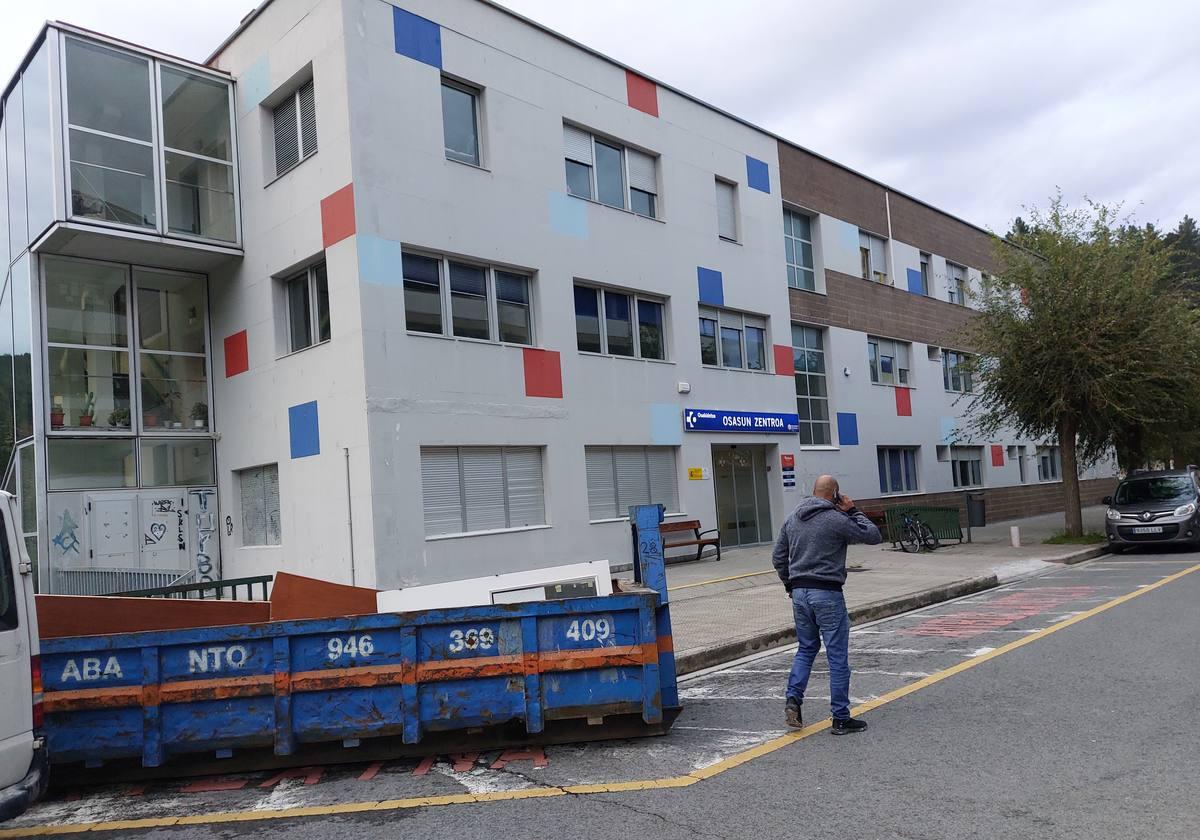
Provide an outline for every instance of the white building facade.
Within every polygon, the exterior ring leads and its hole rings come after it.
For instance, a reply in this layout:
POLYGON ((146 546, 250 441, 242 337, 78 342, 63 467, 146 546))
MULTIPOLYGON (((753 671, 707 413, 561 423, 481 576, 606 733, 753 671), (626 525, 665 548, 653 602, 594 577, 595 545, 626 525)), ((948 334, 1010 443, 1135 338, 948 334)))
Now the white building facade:
POLYGON ((628 562, 628 505, 661 501, 671 516, 718 529, 725 547, 769 542, 814 475, 834 471, 853 495, 873 500, 983 486, 1005 504, 1038 504, 1057 477, 1055 452, 1031 441, 972 441, 960 429, 967 368, 944 326, 969 318, 967 290, 989 266, 976 229, 796 147, 480 0, 275 0, 261 6, 203 67, 60 25, 47 26, 5 97, 8 275, 0 318, 13 317, 9 485, 20 496, 43 591, 119 591, 176 580, 230 579, 284 570, 380 589, 595 559, 628 562))

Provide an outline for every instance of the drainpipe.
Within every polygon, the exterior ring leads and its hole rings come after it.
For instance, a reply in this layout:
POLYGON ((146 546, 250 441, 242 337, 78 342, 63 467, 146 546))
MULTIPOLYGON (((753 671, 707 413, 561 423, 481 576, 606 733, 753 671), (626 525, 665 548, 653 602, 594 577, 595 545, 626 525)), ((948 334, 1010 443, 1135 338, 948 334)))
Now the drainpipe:
POLYGON ((345 458, 347 513, 348 517, 347 522, 349 541, 349 553, 351 577, 351 585, 356 585, 355 553, 353 531, 353 520, 351 490, 350 461, 350 453, 348 447, 343 447, 345 458))

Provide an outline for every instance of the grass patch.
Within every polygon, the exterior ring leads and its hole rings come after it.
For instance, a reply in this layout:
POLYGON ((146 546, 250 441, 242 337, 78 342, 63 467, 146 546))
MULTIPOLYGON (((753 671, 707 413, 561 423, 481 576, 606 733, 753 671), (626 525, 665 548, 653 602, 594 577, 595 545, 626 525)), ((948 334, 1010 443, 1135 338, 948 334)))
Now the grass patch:
POLYGON ((1094 533, 1086 533, 1080 536, 1069 536, 1064 533, 1059 533, 1044 540, 1044 544, 1051 545, 1091 545, 1104 543, 1108 540, 1104 534, 1094 533))

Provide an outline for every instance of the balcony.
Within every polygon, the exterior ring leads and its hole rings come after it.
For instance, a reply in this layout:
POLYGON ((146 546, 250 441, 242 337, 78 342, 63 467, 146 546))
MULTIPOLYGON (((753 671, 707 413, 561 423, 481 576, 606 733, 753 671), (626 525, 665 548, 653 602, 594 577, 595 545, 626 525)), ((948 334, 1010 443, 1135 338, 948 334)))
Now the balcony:
POLYGON ((13 257, 27 244, 36 252, 143 263, 187 270, 207 270, 242 253, 232 82, 223 74, 63 25, 49 24, 12 84, 4 105, 7 158, 22 163, 28 213, 16 220, 20 195, 10 180, 8 201, 13 257))

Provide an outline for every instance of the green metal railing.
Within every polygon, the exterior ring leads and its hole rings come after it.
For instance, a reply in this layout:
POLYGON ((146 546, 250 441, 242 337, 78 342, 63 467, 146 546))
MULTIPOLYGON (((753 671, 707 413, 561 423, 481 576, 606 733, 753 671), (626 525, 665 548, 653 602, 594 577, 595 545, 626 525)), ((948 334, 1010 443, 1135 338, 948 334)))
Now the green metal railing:
POLYGON ((960 510, 955 507, 941 507, 918 505, 895 505, 885 509, 886 532, 883 536, 896 546, 903 531, 902 515, 906 513, 910 516, 919 517, 924 524, 928 525, 936 537, 941 541, 952 540, 962 541, 963 533, 960 523, 960 510))
POLYGON ((224 600, 239 600, 239 587, 245 587, 245 600, 268 600, 268 586, 273 579, 273 575, 260 576, 195 583, 182 584, 156 588, 110 593, 118 596, 133 597, 190 598, 224 600), (254 587, 261 587, 261 598, 255 599, 254 587))

